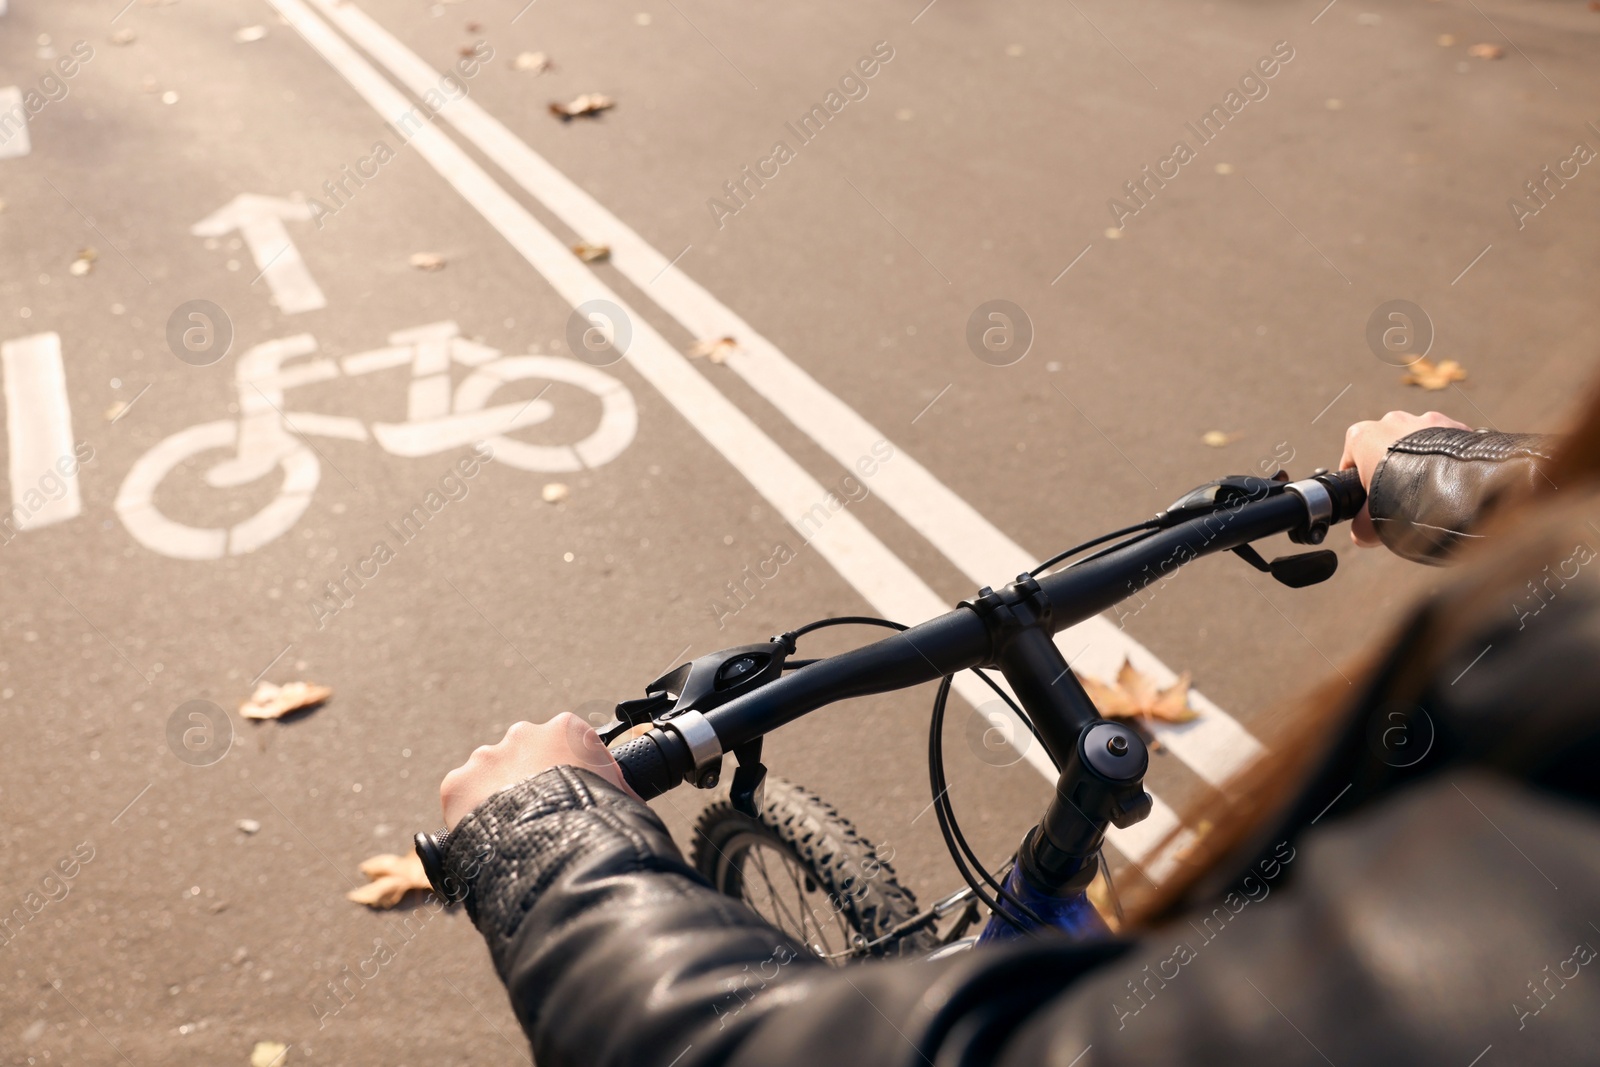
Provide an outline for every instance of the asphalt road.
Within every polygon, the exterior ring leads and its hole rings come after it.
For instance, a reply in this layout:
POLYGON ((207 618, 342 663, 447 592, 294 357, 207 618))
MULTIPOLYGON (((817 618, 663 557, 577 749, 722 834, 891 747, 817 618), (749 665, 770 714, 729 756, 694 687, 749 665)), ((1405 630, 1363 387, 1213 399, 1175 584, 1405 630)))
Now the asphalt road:
MULTIPOLYGON (((1015 572, 1004 546, 1033 558, 1140 518, 1215 475, 1333 465, 1346 424, 1393 409, 1439 409, 1476 425, 1553 430, 1593 367, 1597 178, 1574 144, 1600 148, 1596 14, 1579 2, 1001 4, 804 5, 461 3, 13 0, 0 21, 0 90, 15 85, 28 134, 0 130, 0 315, 12 516, 0 553, 0 903, 27 913, 0 948, 0 1055, 6 1063, 246 1063, 257 1040, 287 1043, 290 1064, 518 1063, 525 1047, 480 942, 462 914, 374 913, 344 900, 362 861, 438 824, 438 778, 512 722, 616 702, 683 659, 829 615, 948 605, 1015 572), (1368 345, 1369 319, 1393 299, 1424 309, 1435 359, 1458 359, 1467 380, 1424 394, 1368 345), (332 685, 329 704, 289 722, 248 724, 234 711, 260 678, 332 685), (574 360, 573 305, 599 292, 626 308, 627 358, 574 360), (340 1013, 318 1016, 318 994, 409 915, 421 928, 340 1013), (195 699, 232 712, 225 756, 181 761, 168 726, 195 699), (483 411, 541 416, 497 439, 493 461, 467 463, 483 411), (431 124, 383 111, 458 63, 431 124), (996 299, 1020 308, 999 354, 968 340, 996 299), (604 92, 616 108, 563 123, 546 105, 604 92), (680 354, 726 332, 741 346, 725 364, 680 354), (331 368, 320 380, 274 380, 274 356, 331 368), (613 258, 585 266, 564 246, 603 236, 613 258), (545 52, 553 70, 516 69, 527 52, 545 52), (390 338, 432 325, 437 342, 390 338)), ((1303 592, 1276 587, 1229 559, 1200 563, 1149 594, 1085 663, 1150 655, 1205 693, 1212 749, 1172 737, 1149 782, 1180 821, 1293 711, 1293 694, 1348 665, 1435 576, 1342 540, 1337 579, 1303 592)), ((767 763, 828 797, 894 855, 902 879, 927 900, 957 885, 927 807, 925 691, 831 708, 772 738, 767 763)), ((952 714, 953 799, 981 847, 998 861, 1038 815, 1048 785, 1027 760, 978 758, 966 704, 952 714)), ((685 789, 655 804, 682 841, 704 798, 685 789)), ((839 631, 810 647, 841 650, 862 635, 839 631)))

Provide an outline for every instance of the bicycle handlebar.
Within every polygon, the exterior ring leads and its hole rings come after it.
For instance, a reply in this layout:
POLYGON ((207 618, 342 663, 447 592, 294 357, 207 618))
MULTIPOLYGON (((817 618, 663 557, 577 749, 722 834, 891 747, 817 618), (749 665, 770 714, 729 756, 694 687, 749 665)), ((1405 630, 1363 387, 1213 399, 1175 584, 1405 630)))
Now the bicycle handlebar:
MULTIPOLYGON (((818 708, 848 698, 907 688, 990 662, 991 630, 972 604, 965 603, 953 611, 876 642, 802 667, 709 712, 690 711, 612 750, 626 781, 646 801, 680 784, 708 760, 734 750, 818 708)), ((1285 532, 1310 543, 1319 543, 1328 525, 1353 519, 1367 499, 1356 470, 1348 470, 1288 484, 1260 482, 1264 496, 1169 525, 1037 580, 1040 594, 1049 606, 1051 634, 1090 618, 1198 557, 1237 548, 1264 537, 1285 532)))

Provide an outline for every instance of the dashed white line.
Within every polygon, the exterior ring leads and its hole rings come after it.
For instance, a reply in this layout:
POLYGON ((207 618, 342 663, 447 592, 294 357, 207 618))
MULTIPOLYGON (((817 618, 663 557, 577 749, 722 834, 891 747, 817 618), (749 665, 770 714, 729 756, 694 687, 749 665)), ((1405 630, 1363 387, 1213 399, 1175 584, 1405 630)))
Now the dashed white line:
POLYGON ((70 519, 81 513, 82 507, 67 390, 59 334, 48 332, 6 342, 1 346, 9 444, 9 472, 13 506, 10 518, 17 529, 34 529, 70 519))
POLYGON ((18 87, 0 87, 0 160, 25 157, 31 152, 31 144, 22 94, 18 87))

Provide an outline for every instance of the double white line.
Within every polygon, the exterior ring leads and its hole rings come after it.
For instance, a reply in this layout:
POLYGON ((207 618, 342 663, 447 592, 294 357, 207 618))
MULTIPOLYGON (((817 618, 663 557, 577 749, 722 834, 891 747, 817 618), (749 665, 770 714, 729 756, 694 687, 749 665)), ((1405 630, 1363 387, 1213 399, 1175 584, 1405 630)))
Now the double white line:
MULTIPOLYGON (((470 98, 461 96, 438 111, 461 135, 584 241, 611 246, 610 263, 694 337, 735 336, 741 348, 727 362, 733 371, 848 470, 888 437, 826 388, 470 98)), ((450 138, 430 123, 407 142, 574 307, 601 298, 625 310, 634 328, 626 359, 794 527, 829 492, 765 433, 450 138)), ((897 445, 869 482, 873 492, 975 584, 1000 585, 1030 568, 1039 559, 1020 547, 897 445)), ((397 126, 416 106, 312 10, 313 6, 411 92, 421 97, 440 85, 441 75, 353 4, 337 0, 268 0, 303 37, 386 121, 397 126)), ((877 612, 908 622, 932 618, 950 606, 848 511, 840 511, 810 536, 814 548, 877 612)), ((1212 786, 1220 787, 1265 750, 1246 729, 1197 691, 1189 698, 1199 717, 1188 724, 1156 726, 1162 743, 1212 786)), ((1162 685, 1171 684, 1176 673, 1109 621, 1096 617, 1060 634, 1057 641, 1077 669, 1111 678, 1125 659, 1162 685)), ((1158 799, 1152 817, 1128 831, 1113 831, 1112 843, 1159 881, 1184 837, 1175 813, 1158 799)), ((975 707, 993 700, 983 684, 963 673, 954 688, 975 707)), ((1056 773, 1038 744, 1028 746, 1024 757, 1053 783, 1056 773)))

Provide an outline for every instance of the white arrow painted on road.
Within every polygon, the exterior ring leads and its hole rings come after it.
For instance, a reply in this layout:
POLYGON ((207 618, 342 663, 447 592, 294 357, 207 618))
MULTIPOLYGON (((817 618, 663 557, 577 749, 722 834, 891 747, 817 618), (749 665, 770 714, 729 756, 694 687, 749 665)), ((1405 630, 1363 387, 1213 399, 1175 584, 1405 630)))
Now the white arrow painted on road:
POLYGON ((290 237, 284 224, 285 220, 308 221, 313 217, 309 205, 272 197, 243 193, 218 211, 195 225, 190 232, 198 237, 220 237, 238 230, 249 248, 261 277, 265 279, 279 308, 287 315, 326 307, 326 300, 290 237))

